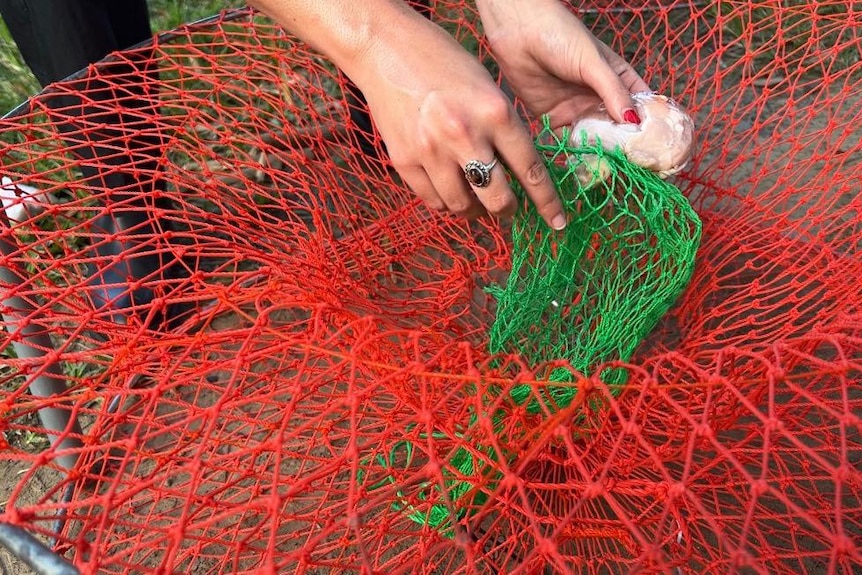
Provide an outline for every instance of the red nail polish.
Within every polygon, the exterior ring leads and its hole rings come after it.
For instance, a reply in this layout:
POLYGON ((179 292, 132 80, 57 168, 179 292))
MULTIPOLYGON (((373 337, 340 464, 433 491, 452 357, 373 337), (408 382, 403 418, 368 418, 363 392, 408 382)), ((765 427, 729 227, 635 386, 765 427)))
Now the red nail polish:
POLYGON ((635 124, 640 125, 642 121, 634 109, 628 109, 624 111, 623 117, 626 122, 635 124))

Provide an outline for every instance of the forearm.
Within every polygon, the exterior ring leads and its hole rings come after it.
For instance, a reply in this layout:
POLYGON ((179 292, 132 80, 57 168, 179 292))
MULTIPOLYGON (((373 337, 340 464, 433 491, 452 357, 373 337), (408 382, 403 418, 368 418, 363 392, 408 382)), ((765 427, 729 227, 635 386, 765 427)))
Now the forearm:
POLYGON ((517 36, 521 33, 518 26, 513 26, 526 15, 539 15, 547 13, 557 13, 562 4, 561 0, 475 0, 475 4, 481 20, 485 37, 494 49, 497 42, 512 36, 517 36))
POLYGON ((390 36, 395 31, 408 29, 416 24, 416 20, 419 16, 401 0, 248 0, 249 4, 272 18, 288 31, 328 57, 331 61, 350 77, 361 76, 365 59, 382 37, 390 36))

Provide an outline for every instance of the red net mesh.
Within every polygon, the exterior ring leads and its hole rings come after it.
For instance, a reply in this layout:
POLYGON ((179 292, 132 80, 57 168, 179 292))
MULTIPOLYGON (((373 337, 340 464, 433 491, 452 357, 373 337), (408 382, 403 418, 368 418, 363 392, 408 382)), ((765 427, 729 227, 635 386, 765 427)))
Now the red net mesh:
MULTIPOLYGON (((505 400, 512 387, 529 385, 542 392, 544 368, 487 352, 494 300, 482 290, 509 272, 510 240, 506 226, 490 221, 470 223, 426 211, 387 168, 379 139, 364 135, 343 75, 267 21, 240 11, 185 28, 104 62, 46 91, 2 125, 2 175, 37 190, 25 204, 6 194, 13 220, 2 228, 3 358, 0 379, 4 520, 50 539, 61 516, 55 549, 85 572, 531 573, 700 572, 856 572, 862 568, 862 288, 862 140, 862 21, 852 2, 751 2, 685 3, 620 1, 603 8, 577 5, 586 24, 641 70, 654 87, 685 104, 698 125, 698 149, 691 167, 673 178, 703 220, 702 242, 690 288, 626 365, 626 384, 614 387, 591 375, 573 376, 579 392, 565 409, 534 413, 505 400), (50 446, 37 412, 75 416, 50 446), (47 378, 66 383, 66 391, 46 397, 32 390, 47 378), (440 509, 446 516, 443 528, 427 522, 440 509), (128 280, 132 267, 148 270, 128 280)), ((433 2, 433 16, 492 65, 470 5, 433 2)))

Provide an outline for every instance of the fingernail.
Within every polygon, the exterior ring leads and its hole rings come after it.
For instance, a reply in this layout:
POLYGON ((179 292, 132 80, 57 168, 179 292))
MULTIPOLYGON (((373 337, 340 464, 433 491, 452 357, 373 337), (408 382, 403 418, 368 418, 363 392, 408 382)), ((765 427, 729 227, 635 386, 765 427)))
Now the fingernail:
POLYGON ((563 230, 566 226, 566 217, 562 213, 556 215, 552 220, 551 224, 554 230, 563 230))
POLYGON ((626 122, 639 125, 641 124, 641 120, 637 113, 634 109, 626 109, 623 113, 623 117, 626 122))

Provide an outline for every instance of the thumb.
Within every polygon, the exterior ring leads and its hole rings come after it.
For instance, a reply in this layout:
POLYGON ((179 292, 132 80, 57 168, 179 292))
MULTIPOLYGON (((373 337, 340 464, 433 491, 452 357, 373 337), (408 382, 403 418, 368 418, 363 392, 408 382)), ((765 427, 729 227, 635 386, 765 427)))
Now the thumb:
POLYGON ((602 56, 597 54, 595 64, 586 66, 583 80, 600 97, 612 119, 619 123, 629 123, 640 124, 641 120, 636 112, 634 103, 630 91, 625 85, 620 77, 602 56))

